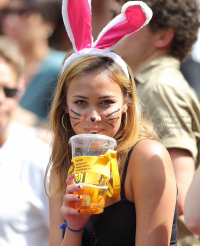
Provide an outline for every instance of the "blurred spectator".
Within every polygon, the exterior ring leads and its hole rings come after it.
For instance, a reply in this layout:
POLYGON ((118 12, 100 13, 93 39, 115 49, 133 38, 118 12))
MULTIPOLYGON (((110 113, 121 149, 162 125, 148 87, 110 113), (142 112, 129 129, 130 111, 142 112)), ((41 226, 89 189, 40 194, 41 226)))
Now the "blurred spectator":
MULTIPOLYGON (((72 49, 71 43, 68 37, 64 24, 61 13, 61 8, 60 10, 60 15, 59 15, 56 23, 57 23, 54 28, 54 31, 52 35, 49 39, 49 43, 50 47, 54 48, 54 49, 63 51, 67 51, 71 49, 72 49)), ((62 0, 56 0, 61 3, 59 4, 62 5, 62 0)))
POLYGON ((44 178, 45 170, 49 160, 50 154, 50 146, 41 140, 35 137, 35 133, 31 130, 23 125, 16 124, 12 124, 12 117, 18 102, 21 90, 23 86, 23 58, 17 46, 7 38, 0 37, 0 194, 1 198, 0 209, 0 245, 9 245, 32 246, 38 245, 43 246, 48 246, 49 217, 48 212, 48 201, 44 189, 44 178))
POLYGON ((118 2, 120 1, 112 0, 92 0, 92 32, 94 40, 96 40, 97 37, 100 32, 106 25, 111 20, 121 12, 121 4, 118 2))
MULTIPOLYGON (((198 163, 197 159, 198 149, 200 149, 200 106, 199 101, 194 91, 187 82, 180 71, 180 62, 184 60, 190 53, 193 45, 197 38, 197 33, 199 26, 199 12, 196 0, 144 0, 153 11, 153 17, 149 24, 137 32, 131 35, 119 45, 117 51, 130 66, 135 76, 137 83, 137 89, 143 105, 145 106, 160 136, 162 144, 167 148, 171 157, 174 167, 178 189, 178 205, 179 215, 183 215, 185 197, 194 174, 195 163, 198 163)), ((194 246, 199 245, 199 240, 186 229, 183 216, 180 216, 178 222, 179 236, 178 245, 183 246, 194 246)))
MULTIPOLYGON (((181 71, 186 79, 189 83, 195 90, 200 100, 200 29, 199 27, 198 34, 198 38, 193 47, 191 55, 188 59, 181 64, 181 71)), ((199 7, 200 9, 200 0, 198 0, 199 7)))
POLYGON ((6 7, 2 11, 2 21, 1 25, 3 34, 11 38, 17 42, 25 59, 25 73, 27 81, 27 84, 25 92, 20 101, 20 105, 24 108, 35 113, 39 117, 42 119, 46 118, 49 110, 50 102, 54 89, 56 85, 59 71, 66 52, 58 51, 50 48, 48 40, 53 33, 54 29, 61 14, 61 6, 60 1, 54 0, 10 0, 6 7))
POLYGON ((184 213, 185 223, 188 229, 195 234, 200 235, 200 189, 199 191, 200 183, 200 166, 199 166, 196 172, 192 182, 187 193, 187 195, 185 200, 184 213))
POLYGON ((200 100, 200 30, 199 28, 198 34, 198 38, 196 42, 193 47, 191 55, 188 59, 181 64, 181 71, 186 79, 196 92, 200 100))

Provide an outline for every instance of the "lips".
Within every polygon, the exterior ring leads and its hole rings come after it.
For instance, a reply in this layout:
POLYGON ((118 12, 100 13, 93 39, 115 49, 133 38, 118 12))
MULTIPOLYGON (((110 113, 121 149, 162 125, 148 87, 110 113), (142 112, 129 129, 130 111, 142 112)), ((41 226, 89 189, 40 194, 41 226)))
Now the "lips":
POLYGON ((102 132, 104 130, 102 129, 98 129, 94 128, 96 129, 92 128, 94 129, 85 129, 86 132, 90 134, 98 134, 102 132))

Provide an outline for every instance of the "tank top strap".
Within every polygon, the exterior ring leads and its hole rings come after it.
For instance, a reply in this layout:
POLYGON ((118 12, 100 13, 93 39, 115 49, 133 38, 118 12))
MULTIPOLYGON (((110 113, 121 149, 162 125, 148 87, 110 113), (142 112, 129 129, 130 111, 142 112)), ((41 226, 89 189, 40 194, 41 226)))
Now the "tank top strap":
POLYGON ((127 155, 123 171, 122 175, 121 188, 121 199, 126 199, 124 185, 127 171, 130 158, 131 155, 133 150, 137 144, 141 141, 143 140, 139 140, 139 141, 135 143, 128 153, 128 155, 127 155))

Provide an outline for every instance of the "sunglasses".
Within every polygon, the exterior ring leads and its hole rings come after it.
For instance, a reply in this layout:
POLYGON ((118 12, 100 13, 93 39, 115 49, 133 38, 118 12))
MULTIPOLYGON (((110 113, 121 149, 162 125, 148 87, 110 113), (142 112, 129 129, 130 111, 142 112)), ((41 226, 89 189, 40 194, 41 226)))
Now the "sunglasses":
POLYGON ((20 16, 30 12, 33 11, 29 8, 16 9, 4 8, 6 9, 2 9, 0 12, 0 13, 2 16, 6 16, 12 14, 20 16))
POLYGON ((20 93, 19 92, 16 88, 9 88, 4 86, 0 86, 0 89, 3 89, 4 92, 6 97, 9 98, 11 98, 16 96, 20 93))

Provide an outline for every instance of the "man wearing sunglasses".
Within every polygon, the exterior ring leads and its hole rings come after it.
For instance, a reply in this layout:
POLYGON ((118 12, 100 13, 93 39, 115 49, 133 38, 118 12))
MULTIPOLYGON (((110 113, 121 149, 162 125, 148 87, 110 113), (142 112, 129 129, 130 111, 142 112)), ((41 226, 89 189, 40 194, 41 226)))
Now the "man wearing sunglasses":
POLYGON ((39 245, 44 246, 48 246, 48 231, 49 229, 48 202, 44 189, 44 178, 45 170, 49 160, 50 152, 49 145, 36 137, 33 131, 23 125, 16 124, 12 123, 13 115, 18 104, 20 92, 23 88, 23 81, 22 77, 23 71, 23 59, 16 45, 8 39, 0 36, 0 195, 1 199, 0 206, 0 245, 9 245, 32 246, 39 245))

